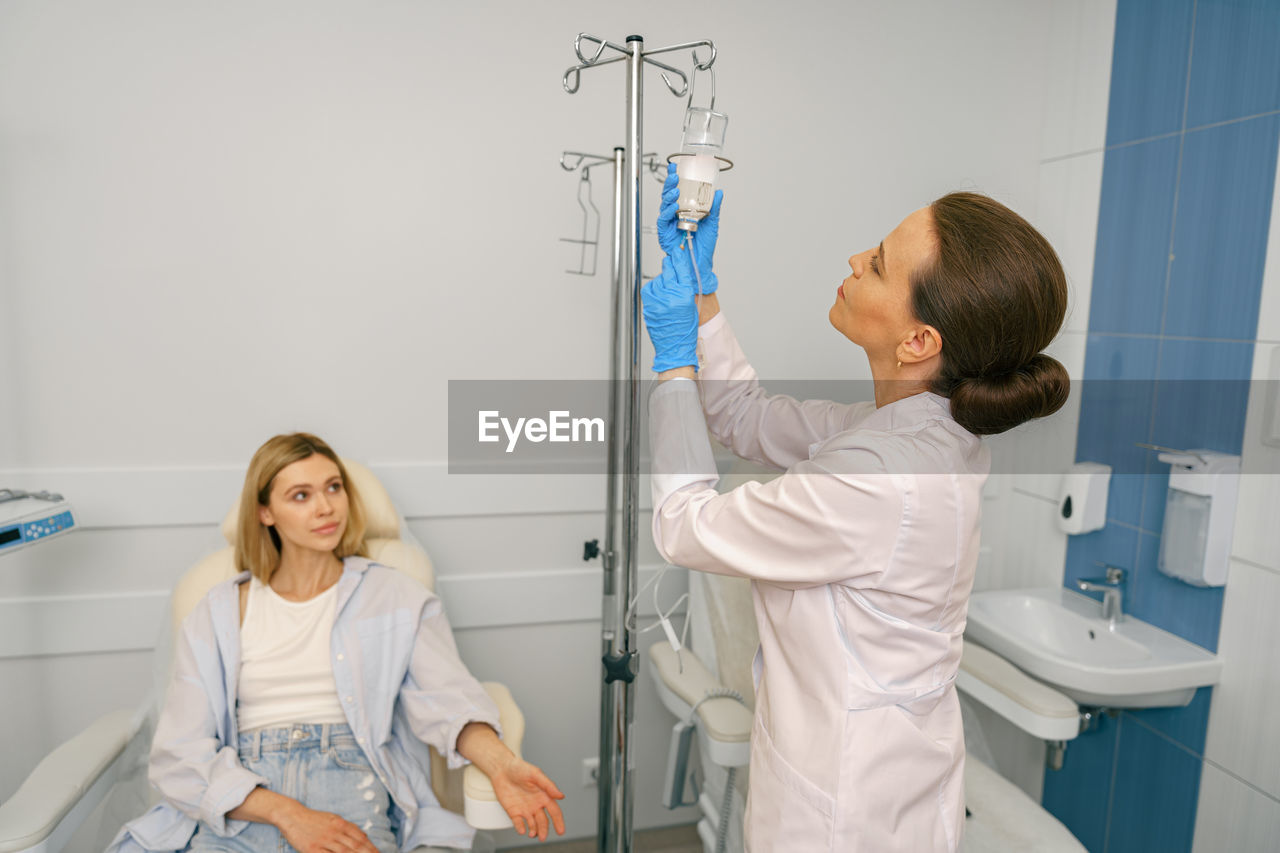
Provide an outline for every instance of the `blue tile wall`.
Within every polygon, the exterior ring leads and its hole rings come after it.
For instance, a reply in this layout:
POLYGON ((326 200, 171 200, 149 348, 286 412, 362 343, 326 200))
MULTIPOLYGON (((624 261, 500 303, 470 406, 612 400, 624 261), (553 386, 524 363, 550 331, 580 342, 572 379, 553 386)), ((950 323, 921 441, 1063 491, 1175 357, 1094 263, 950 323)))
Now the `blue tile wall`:
POLYGON ((1280 130, 1280 114, 1185 133, 1173 244, 1174 263, 1171 268, 1163 334, 1242 340, 1255 338, 1280 130))
MULTIPOLYGON (((1106 526, 1100 531, 1070 538, 1063 583, 1101 574, 1101 563, 1126 568, 1125 609, 1129 613, 1215 652, 1221 623, 1223 589, 1195 587, 1161 574, 1157 568, 1169 468, 1136 442, 1237 453, 1241 450, 1280 135, 1280 0, 1118 0, 1107 135, 1076 459, 1113 465, 1106 526)), ((1191 850, 1212 689, 1203 688, 1186 707, 1124 711, 1069 744, 1063 770, 1046 771, 1043 804, 1064 822, 1092 853, 1191 850)))
POLYGON ((1254 346, 1253 342, 1230 342, 1195 340, 1164 340, 1161 345, 1155 413, 1150 438, 1152 443, 1179 448, 1194 447, 1237 454, 1241 452, 1254 346))
POLYGON ((1187 123, 1191 127, 1280 110, 1280 51, 1276 47, 1276 33, 1280 31, 1280 5, 1273 0, 1198 0, 1195 10, 1195 51, 1189 77, 1187 123))
POLYGON ((1151 308, 1163 302, 1166 282, 1177 168, 1179 139, 1167 138, 1107 151, 1105 157, 1089 324, 1089 331, 1156 334, 1160 331, 1160 315, 1151 308))
POLYGON ((1089 334, 1086 341, 1085 382, 1081 393, 1082 411, 1092 415, 1079 421, 1077 440, 1077 456, 1081 459, 1109 464, 1113 470, 1108 499, 1108 518, 1137 527, 1140 522, 1145 469, 1150 452, 1136 446, 1149 432, 1159 354, 1159 341, 1151 338, 1134 338, 1089 334))
POLYGON ((1127 714, 1122 716, 1118 738, 1115 778, 1105 850, 1130 852, 1189 853, 1192 849, 1202 758, 1144 726, 1127 714))
POLYGON ((1157 708, 1126 711, 1123 715, 1127 718, 1134 718, 1144 725, 1163 734, 1167 737, 1182 744, 1196 754, 1203 755, 1212 692, 1212 688, 1206 687, 1198 690, 1191 703, 1184 708, 1157 708))
POLYGON ((1194 0, 1121 0, 1117 4, 1106 143, 1107 147, 1180 130, 1185 97, 1194 0))
POLYGON ((1129 575, 1134 583, 1129 595, 1128 612, 1134 616, 1216 653, 1224 589, 1196 587, 1166 575, 1158 570, 1157 565, 1161 536, 1144 532, 1139 535, 1137 558, 1129 575))

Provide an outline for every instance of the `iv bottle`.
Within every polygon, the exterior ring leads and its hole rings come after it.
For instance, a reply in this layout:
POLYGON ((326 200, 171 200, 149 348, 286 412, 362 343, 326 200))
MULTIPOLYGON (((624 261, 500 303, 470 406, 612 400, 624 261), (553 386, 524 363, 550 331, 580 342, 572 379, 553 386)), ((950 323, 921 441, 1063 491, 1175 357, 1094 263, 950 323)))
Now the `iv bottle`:
POLYGON ((706 108, 690 106, 686 112, 681 152, 669 158, 676 163, 680 194, 678 205, 677 227, 686 231, 696 231, 699 223, 710 210, 714 195, 714 187, 717 173, 732 167, 732 162, 721 156, 727 125, 727 115, 706 108))

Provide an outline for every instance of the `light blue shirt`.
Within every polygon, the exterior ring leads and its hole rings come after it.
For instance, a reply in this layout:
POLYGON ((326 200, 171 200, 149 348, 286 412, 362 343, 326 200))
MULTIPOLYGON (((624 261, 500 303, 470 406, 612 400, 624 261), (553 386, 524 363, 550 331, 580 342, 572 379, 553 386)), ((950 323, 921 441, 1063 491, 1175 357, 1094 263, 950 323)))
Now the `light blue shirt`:
MULTIPOLYGON (((347 557, 337 587, 336 615, 330 645, 334 679, 347 722, 393 801, 393 818, 401 851, 424 845, 469 848, 474 833, 461 816, 443 809, 431 789, 428 744, 435 747, 453 769, 467 762, 456 750, 456 740, 465 724, 478 720, 498 728, 497 708, 459 659, 452 633, 439 599, 416 580, 362 557, 347 557)), ((144 815, 126 824, 108 848, 108 853, 183 850, 201 820, 221 835, 237 835, 248 823, 226 817, 255 787, 268 781, 240 764, 235 706, 240 662, 239 585, 250 578, 248 572, 212 588, 183 623, 176 645, 173 680, 157 723, 150 759, 149 779, 164 799, 144 815)))

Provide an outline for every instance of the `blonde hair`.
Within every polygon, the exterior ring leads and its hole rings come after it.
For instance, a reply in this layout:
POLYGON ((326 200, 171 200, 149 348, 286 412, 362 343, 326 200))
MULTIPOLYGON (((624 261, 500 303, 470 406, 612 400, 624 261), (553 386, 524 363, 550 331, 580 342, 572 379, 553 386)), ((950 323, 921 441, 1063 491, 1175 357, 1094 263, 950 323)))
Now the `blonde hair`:
POLYGON ((265 584, 280 565, 281 549, 279 535, 273 528, 263 524, 258 517, 258 507, 268 507, 275 476, 289 465, 318 453, 336 463, 348 498, 348 514, 347 525, 341 540, 333 553, 340 559, 352 555, 367 556, 365 542, 366 524, 364 511, 357 491, 340 459, 328 444, 314 435, 302 432, 272 437, 256 451, 249 465, 241 495, 235 547, 235 561, 238 572, 247 570, 265 584))

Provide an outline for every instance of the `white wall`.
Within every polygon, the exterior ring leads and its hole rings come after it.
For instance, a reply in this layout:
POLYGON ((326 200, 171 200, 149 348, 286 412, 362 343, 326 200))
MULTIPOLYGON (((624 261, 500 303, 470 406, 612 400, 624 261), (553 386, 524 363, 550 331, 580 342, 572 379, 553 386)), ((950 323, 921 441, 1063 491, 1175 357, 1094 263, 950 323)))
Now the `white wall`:
MULTIPOLYGON (((445 475, 447 379, 604 378, 608 296, 604 280, 563 275, 572 258, 558 239, 576 231, 575 180, 555 164, 562 148, 606 152, 623 140, 621 67, 587 71, 575 97, 559 87, 580 29, 618 41, 637 31, 653 46, 708 36, 719 46, 717 105, 730 115, 723 236, 717 253, 724 305, 763 376, 783 378, 867 377, 863 356, 827 326, 826 314, 849 254, 876 243, 910 211, 953 189, 976 188, 1004 201, 1059 238, 1073 281, 1092 265, 1083 226, 1094 168, 1074 127, 1095 105, 1097 36, 1066 2, 677 3, 636 7, 585 2, 176 3, 144 0, 108 4, 63 1, 0 4, 0 288, 0 483, 66 487, 87 529, 0 565, 0 608, 62 607, 69 596, 97 596, 105 615, 152 600, 217 540, 215 526, 253 449, 271 433, 305 427, 378 469, 436 561, 447 603, 492 593, 512 613, 527 605, 525 584, 504 584, 503 572, 567 579, 575 604, 504 628, 460 625, 459 643, 474 669, 511 684, 529 719, 529 754, 565 786, 571 836, 594 831, 594 794, 577 785, 581 758, 594 754, 598 635, 589 602, 597 576, 579 560, 581 540, 600 535, 599 507, 583 506, 581 481, 504 481, 445 475)), ((1 799, 42 754, 93 717, 146 690, 151 666, 132 632, 104 623, 105 651, 50 657, 0 657, 1 799), (104 685, 68 697, 88 670, 104 685)), ((686 821, 655 805, 669 722, 641 682, 637 826, 686 821)), ((677 148, 683 105, 648 75, 645 148, 666 153, 677 148)), ((1046 495, 1034 488, 1010 501, 1038 510, 1046 495)))
MULTIPOLYGON (((1069 285, 1069 309, 1063 328, 1048 352, 1064 364, 1072 380, 1082 380, 1101 186, 1116 0, 1092 0, 1050 3, 1046 44, 1048 71, 1039 151, 1036 208, 1027 218, 1046 236, 1061 258, 1069 285)), ((1068 540, 1055 524, 1060 476, 1075 459, 1075 442, 1080 410, 1079 382, 1073 382, 1072 394, 1062 410, 1048 419, 1031 422, 988 440, 993 459, 993 472, 984 491, 982 550, 974 590, 1061 586, 1068 540)), ((982 708, 974 709, 998 770, 1038 802, 1043 784, 1043 744, 982 708)))
POLYGON ((1230 570, 1225 592, 1218 649, 1224 671, 1213 693, 1196 821, 1194 851, 1271 849, 1280 833, 1280 768, 1273 759, 1280 754, 1280 720, 1272 711, 1280 702, 1280 625, 1275 617, 1280 610, 1280 539, 1275 531, 1276 508, 1280 503, 1280 477, 1247 471, 1277 471, 1280 449, 1261 442, 1264 429, 1277 415, 1266 410, 1277 405, 1276 389, 1280 384, 1280 173, 1278 169, 1271 217, 1250 396, 1242 452, 1242 474, 1230 570))

